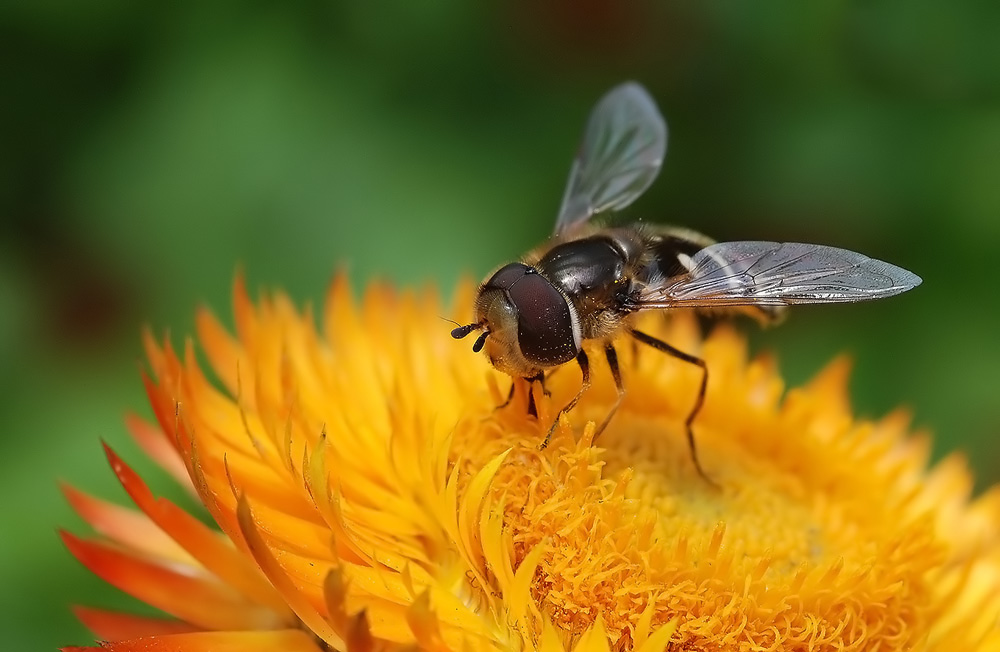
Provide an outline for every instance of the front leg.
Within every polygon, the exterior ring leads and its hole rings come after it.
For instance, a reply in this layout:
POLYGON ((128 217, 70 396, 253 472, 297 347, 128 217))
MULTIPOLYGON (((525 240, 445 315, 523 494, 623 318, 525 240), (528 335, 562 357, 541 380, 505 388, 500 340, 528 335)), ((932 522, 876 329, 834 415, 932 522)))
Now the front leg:
MULTIPOLYGON (((550 397, 551 393, 546 389, 544 371, 539 371, 536 375, 522 378, 528 383, 528 411, 531 416, 537 417, 537 410, 535 405, 533 393, 531 391, 531 385, 536 381, 540 382, 545 395, 550 397)), ((517 384, 517 378, 513 379, 506 399, 494 408, 494 412, 502 409, 508 406, 512 401, 514 397, 517 384)))
POLYGON ((545 386, 545 378, 544 371, 539 371, 537 374, 531 377, 526 377, 523 379, 527 382, 528 402, 528 414, 537 418, 538 414, 537 408, 532 390, 532 386, 535 381, 541 382, 540 383, 544 392, 547 397, 549 393, 545 386))
POLYGON ((552 435, 561 417, 573 409, 591 384, 589 361, 585 352, 581 349, 577 355, 576 359, 582 371, 582 383, 581 388, 575 397, 564 407, 557 414, 542 443, 539 447, 539 450, 544 450, 548 445, 552 435))

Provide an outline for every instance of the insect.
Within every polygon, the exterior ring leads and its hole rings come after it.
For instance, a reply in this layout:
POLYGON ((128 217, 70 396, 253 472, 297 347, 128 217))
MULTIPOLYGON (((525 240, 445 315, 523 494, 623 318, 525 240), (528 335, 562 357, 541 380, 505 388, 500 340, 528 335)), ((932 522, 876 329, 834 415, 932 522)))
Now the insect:
POLYGON ((737 308, 766 318, 776 316, 786 305, 867 301, 892 296, 916 287, 922 279, 907 270, 851 251, 822 245, 757 241, 717 242, 691 230, 637 223, 601 228, 590 220, 628 207, 645 191, 658 174, 667 146, 667 126, 652 98, 641 85, 629 81, 609 91, 593 108, 571 170, 551 240, 519 261, 503 265, 480 286, 475 304, 474 321, 451 331, 457 340, 479 331, 472 351, 484 351, 494 367, 511 376, 544 383, 546 372, 575 359, 582 371, 582 388, 557 414, 540 447, 546 447, 561 416, 574 408, 591 384, 590 362, 582 344, 592 341, 602 346, 617 389, 618 399, 597 431, 597 435, 608 425, 625 394, 613 339, 623 332, 655 349, 701 369, 698 395, 684 423, 690 455, 697 472, 711 484, 699 461, 692 426, 704 401, 709 372, 705 361, 633 327, 631 315, 650 310, 737 308))

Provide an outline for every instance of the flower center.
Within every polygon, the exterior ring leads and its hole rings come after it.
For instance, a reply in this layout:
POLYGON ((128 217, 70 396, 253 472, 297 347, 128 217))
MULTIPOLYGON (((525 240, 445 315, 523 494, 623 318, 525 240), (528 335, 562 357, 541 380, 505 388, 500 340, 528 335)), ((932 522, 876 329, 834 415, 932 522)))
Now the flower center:
POLYGON ((514 448, 497 477, 495 494, 504 501, 505 522, 513 537, 518 563, 537 544, 547 548, 533 583, 532 597, 556 626, 574 635, 586 631, 600 614, 613 640, 630 637, 639 615, 653 602, 654 621, 665 622, 677 614, 682 603, 688 626, 712 626, 717 620, 717 610, 734 595, 720 586, 719 573, 790 584, 802 563, 822 558, 824 537, 810 510, 770 484, 748 481, 749 472, 730 462, 715 472, 727 474, 721 489, 711 486, 694 471, 681 424, 620 415, 620 420, 601 435, 599 450, 561 435, 547 451, 538 451, 532 438, 509 438, 504 442, 514 448))
MULTIPOLYGON (((588 630, 600 616, 612 641, 628 649, 640 618, 650 617, 654 625, 680 618, 679 636, 700 648, 727 647, 749 639, 757 645, 826 640, 833 644, 868 641, 877 633, 898 643, 902 625, 914 625, 932 590, 908 564, 915 550, 932 551, 923 523, 891 514, 893 502, 865 483, 866 470, 850 464, 857 452, 845 447, 843 460, 828 460, 825 472, 816 454, 834 451, 824 434, 836 420, 821 425, 785 419, 777 408, 780 387, 761 403, 764 420, 745 405, 709 401, 695 426, 702 464, 720 486, 713 486, 698 475, 691 460, 683 425, 697 376, 679 371, 677 383, 643 388, 641 383, 592 447, 593 422, 600 423, 613 402, 614 388, 598 383, 545 450, 538 450, 544 426, 573 391, 571 374, 564 374, 547 399, 535 388, 540 415, 537 422, 525 416, 527 400, 522 389, 509 406, 488 415, 462 442, 460 454, 473 473, 502 451, 512 449, 492 484, 490 499, 504 510, 504 525, 513 540, 515 568, 538 545, 544 549, 530 588, 532 597, 544 615, 570 638, 588 630)), ((749 390, 730 394, 752 402, 761 398, 749 390)), ((906 627, 907 636, 919 636, 920 628, 906 627)), ((936 554, 929 554, 920 565, 933 565, 936 554)))

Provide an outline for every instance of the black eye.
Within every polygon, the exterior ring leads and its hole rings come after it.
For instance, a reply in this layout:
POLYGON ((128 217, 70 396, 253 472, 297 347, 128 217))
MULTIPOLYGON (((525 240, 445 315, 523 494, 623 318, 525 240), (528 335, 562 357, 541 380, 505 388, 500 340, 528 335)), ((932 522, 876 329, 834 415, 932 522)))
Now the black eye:
POLYGON ((546 279, 531 270, 508 288, 509 296, 518 313, 518 339, 521 352, 530 362, 549 366, 572 360, 578 352, 572 313, 565 297, 546 279))
POLYGON ((499 269, 485 284, 485 288, 494 288, 504 290, 509 290, 514 284, 519 282, 524 276, 533 272, 533 270, 525 264, 517 262, 508 264, 499 269))

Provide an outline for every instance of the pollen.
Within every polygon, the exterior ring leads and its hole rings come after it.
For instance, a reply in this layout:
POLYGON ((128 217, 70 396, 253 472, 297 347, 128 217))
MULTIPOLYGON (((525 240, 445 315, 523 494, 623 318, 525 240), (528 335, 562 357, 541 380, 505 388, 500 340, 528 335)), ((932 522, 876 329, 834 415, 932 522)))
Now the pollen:
MULTIPOLYGON (((595 398, 563 424, 550 449, 535 451, 531 430, 517 427, 518 410, 496 417, 496 426, 481 429, 473 469, 502 447, 511 449, 493 485, 519 561, 536 548, 543 549, 532 584, 532 596, 542 612, 563 631, 581 634, 601 616, 612 643, 631 650, 640 617, 656 623, 678 622, 674 640, 685 649, 907 649, 926 638, 948 607, 940 598, 949 552, 939 515, 928 509, 937 486, 921 486, 920 475, 927 459, 926 440, 906 437, 907 416, 902 411, 877 422, 854 422, 846 403, 847 360, 836 360, 809 385, 785 395, 774 364, 767 356, 747 362, 744 342, 731 327, 719 328, 702 343, 689 320, 680 316, 658 326, 671 343, 706 356, 711 375, 708 400, 696 427, 706 466, 721 486, 708 485, 693 469, 684 438, 683 421, 697 386, 698 372, 623 345, 623 371, 629 392, 621 411, 597 443, 593 441, 593 424, 612 403, 614 389, 608 378, 594 389, 595 398)), ((549 413, 572 392, 572 372, 552 378, 558 388, 551 399, 536 397, 549 413)), ((947 485, 968 490, 963 468, 952 459, 932 474, 958 475, 947 485)), ((996 509, 996 496, 981 499, 996 509)))
POLYGON ((167 613, 169 618, 138 617, 88 608, 77 613, 114 650, 536 650, 541 651, 1000 650, 1000 490, 971 499, 969 472, 958 455, 929 467, 929 436, 911 431, 905 410, 867 421, 853 415, 847 394, 849 362, 838 357, 803 387, 786 389, 773 357, 749 355, 745 340, 732 325, 719 326, 704 337, 690 314, 649 315, 636 326, 706 360, 710 374, 706 402, 693 426, 708 483, 693 466, 683 425, 698 392, 699 369, 650 349, 616 342, 627 397, 603 434, 594 434, 618 398, 609 370, 595 363, 593 386, 575 409, 560 418, 549 447, 538 447, 556 416, 581 385, 579 369, 565 364, 541 382, 515 381, 512 401, 502 407, 513 381, 451 338, 445 315, 464 323, 472 312, 472 285, 461 287, 449 311, 433 291, 405 292, 375 285, 356 303, 343 277, 332 284, 317 330, 311 309, 299 310, 280 293, 251 300, 240 280, 234 294, 236 334, 230 334, 207 309, 198 316, 198 338, 180 351, 147 335, 150 375, 145 379, 156 423, 131 416, 127 425, 143 447, 203 503, 217 530, 160 498, 112 451, 108 459, 138 510, 129 510, 67 488, 71 503, 99 535, 95 540, 63 535, 72 553, 104 579, 167 613), (199 350, 211 369, 201 370, 199 350))

